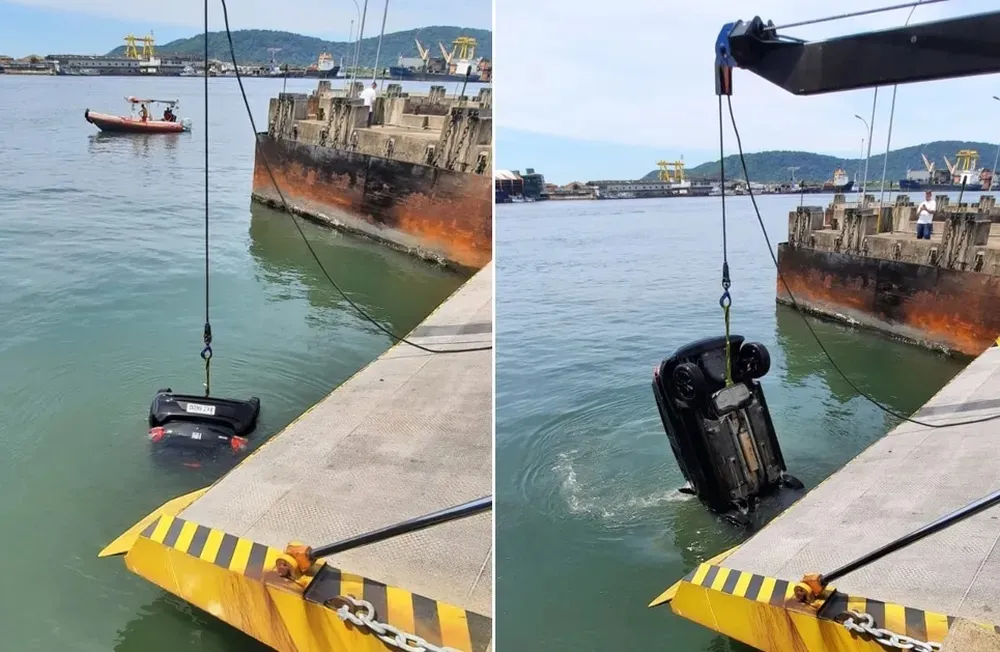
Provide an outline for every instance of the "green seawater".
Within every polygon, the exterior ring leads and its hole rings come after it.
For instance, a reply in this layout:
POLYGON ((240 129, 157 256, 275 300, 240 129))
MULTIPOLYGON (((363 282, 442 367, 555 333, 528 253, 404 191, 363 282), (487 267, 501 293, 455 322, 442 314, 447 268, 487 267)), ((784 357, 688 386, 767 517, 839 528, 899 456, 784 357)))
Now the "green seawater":
MULTIPOLYGON (((161 386, 192 393, 202 392, 203 363, 199 356, 204 318, 203 195, 204 122, 201 79, 35 78, 0 76, 0 509, 0 649, 13 652, 149 652, 258 650, 257 642, 128 572, 120 558, 97 559, 100 549, 167 499, 210 484, 236 462, 231 454, 191 461, 152 454, 146 435, 150 400, 161 386), (124 111, 123 96, 147 94, 181 99, 180 116, 194 119, 194 133, 156 136, 102 136, 83 119, 84 110, 124 111)), ((234 79, 212 80, 210 109, 211 321, 213 329, 212 391, 216 396, 261 397, 262 417, 251 444, 257 446, 391 345, 390 339, 359 317, 324 279, 287 215, 250 204, 254 138, 234 79)), ((402 254, 303 222, 304 229, 330 273, 365 310, 398 333, 406 333, 461 284, 464 279, 402 254)), ((266 124, 267 99, 281 90, 281 80, 246 80, 258 124, 266 124)), ((316 81, 290 81, 288 90, 307 92, 316 81)))
MULTIPOLYGON (((722 249, 719 197, 615 201, 555 202, 498 206, 496 218, 497 409, 496 498, 497 532, 497 650, 645 650, 684 651, 746 649, 671 613, 669 606, 647 609, 649 602, 700 562, 743 540, 748 534, 709 514, 696 499, 676 492, 683 482, 662 427, 651 389, 653 367, 679 347, 695 339, 723 333, 723 315, 719 305, 722 249)), ((894 420, 857 395, 824 357, 797 312, 775 304, 776 273, 747 196, 728 199, 733 332, 768 346, 772 369, 762 382, 789 471, 812 488, 892 428, 894 420)), ((845 325, 811 322, 836 362, 856 384, 903 414, 915 411, 966 364, 845 325)), ((785 240, 789 211, 800 202, 797 196, 766 196, 758 199, 773 244, 785 240)), ((806 202, 825 205, 833 197, 812 195, 806 202)))

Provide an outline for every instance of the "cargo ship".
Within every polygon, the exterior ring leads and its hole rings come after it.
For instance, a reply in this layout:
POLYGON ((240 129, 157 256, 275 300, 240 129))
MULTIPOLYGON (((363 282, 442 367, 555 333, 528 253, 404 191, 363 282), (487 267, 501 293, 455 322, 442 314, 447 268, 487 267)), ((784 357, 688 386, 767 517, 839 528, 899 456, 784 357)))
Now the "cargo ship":
POLYGON ((850 179, 845 170, 841 168, 837 168, 834 172, 832 179, 825 182, 822 188, 822 192, 843 193, 850 192, 854 186, 854 181, 850 179))
POLYGON ((388 77, 394 80, 407 81, 436 81, 440 82, 459 81, 487 82, 490 78, 492 68, 489 60, 475 55, 475 49, 478 44, 474 38, 461 36, 454 40, 451 52, 446 50, 443 44, 438 44, 443 57, 430 57, 430 50, 424 47, 419 40, 415 40, 419 57, 407 57, 399 55, 397 65, 388 67, 388 77))
POLYGON ((293 67, 286 65, 278 65, 274 60, 273 55, 270 66, 267 71, 267 75, 273 77, 304 78, 332 79, 337 77, 341 67, 336 64, 334 58, 328 53, 324 52, 319 55, 316 63, 310 65, 305 68, 293 67))
POLYGON ((357 97, 364 84, 355 81, 347 89, 333 89, 329 80, 321 80, 312 94, 282 93, 270 101, 267 132, 259 134, 253 181, 253 199, 276 208, 287 208, 321 223, 368 238, 452 268, 467 270, 482 269, 492 258, 492 105, 490 88, 484 88, 473 98, 448 97, 444 86, 432 86, 427 95, 404 94, 399 84, 389 83, 384 94, 376 98, 369 127, 369 111, 357 97))
POLYGON ((340 66, 336 64, 334 58, 328 53, 325 52, 320 54, 316 64, 311 65, 306 68, 304 76, 308 78, 330 79, 336 78, 340 70, 340 66))
POLYGON ((899 191, 920 191, 924 190, 941 191, 956 191, 960 190, 977 191, 991 187, 992 177, 992 170, 977 166, 979 156, 977 150, 960 150, 956 155, 956 161, 953 165, 947 157, 943 157, 946 165, 946 170, 936 169, 935 163, 928 160, 925 155, 921 154, 924 165, 924 170, 908 170, 906 177, 898 181, 899 191))

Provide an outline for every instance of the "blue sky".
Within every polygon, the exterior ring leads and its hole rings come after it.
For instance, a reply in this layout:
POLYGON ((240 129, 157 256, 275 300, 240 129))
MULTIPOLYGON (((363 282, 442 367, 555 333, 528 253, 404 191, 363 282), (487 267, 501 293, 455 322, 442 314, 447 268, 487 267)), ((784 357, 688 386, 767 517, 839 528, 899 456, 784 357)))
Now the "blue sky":
MULTIPOLYGON (((665 2, 661 0, 622 0, 589 4, 585 12, 577 0, 498 0, 494 41, 494 119, 497 125, 496 166, 501 169, 535 168, 557 184, 603 178, 636 178, 656 168, 656 160, 683 158, 690 166, 718 158, 718 112, 713 80, 714 42, 723 23, 757 16, 781 24, 899 3, 872 0, 843 0, 833 5, 795 0, 713 0, 709 2, 665 2)), ((745 152, 776 149, 817 151, 837 156, 858 158, 866 129, 855 113, 870 121, 873 91, 864 90, 809 97, 796 97, 745 71, 735 70, 732 100, 745 152)), ((1000 104, 991 97, 1000 94, 1000 75, 905 85, 898 88, 891 145, 893 149, 933 140, 965 140, 1000 141, 1000 104)), ((907 18, 907 9, 785 31, 809 40, 901 26, 907 18)), ((996 10, 997 0, 953 0, 915 8, 911 24, 996 10)), ((880 89, 871 154, 885 151, 892 87, 880 89)), ((725 136, 727 156, 737 150, 727 114, 725 136)))
MULTIPOLYGON (((0 54, 15 56, 56 53, 104 53, 123 42, 124 34, 144 35, 152 29, 158 44, 202 31, 203 2, 199 0, 169 0, 165 3, 136 2, 131 0, 0 0, 0 54)), ((232 0, 228 4, 231 27, 285 30, 335 40, 348 40, 351 19, 357 21, 358 10, 352 0, 232 0)), ((492 21, 491 0, 391 0, 386 26, 387 32, 432 25, 453 25, 489 29, 492 21)), ((370 0, 365 21, 365 36, 378 36, 385 0, 370 0)), ((219 0, 210 0, 210 30, 223 29, 219 0)), ((365 0, 358 0, 358 5, 363 8, 365 0)))

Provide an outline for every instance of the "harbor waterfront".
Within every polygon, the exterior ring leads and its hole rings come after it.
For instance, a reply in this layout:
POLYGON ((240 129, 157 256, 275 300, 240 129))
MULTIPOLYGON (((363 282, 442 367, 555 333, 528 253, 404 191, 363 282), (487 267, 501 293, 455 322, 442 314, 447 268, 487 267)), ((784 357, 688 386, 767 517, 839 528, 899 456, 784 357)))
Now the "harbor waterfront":
MULTIPOLYGON (((8 585, 21 587, 0 597, 5 649, 22 651, 69 649, 89 652, 197 649, 201 652, 265 649, 249 637, 128 572, 122 563, 96 557, 101 548, 167 499, 210 485, 239 460, 228 454, 193 465, 151 452, 146 419, 152 396, 160 386, 198 393, 204 378, 200 352, 204 317, 202 87, 202 79, 4 77, 0 77, 0 122, 4 145, 0 150, 0 279, 0 437, 8 454, 0 461, 0 474, 9 490, 0 495, 0 517, 6 523, 32 523, 29 529, 5 528, 1 536, 8 551, 27 548, 52 564, 25 564, 16 556, 5 556, 0 564, 8 585), (195 135, 103 136, 82 118, 86 107, 117 107, 125 95, 178 97, 184 114, 193 120, 195 135), (51 106, 45 113, 24 112, 23 106, 51 106)), ((288 216, 252 202, 253 139, 235 79, 210 81, 210 145, 213 360, 213 392, 262 397, 261 423, 250 439, 253 450, 391 346, 392 341, 361 318, 324 279, 288 216)), ((466 280, 466 276, 302 220, 301 225, 323 263, 356 303, 396 333, 408 333, 466 280)), ((268 99, 282 90, 282 79, 245 81, 257 122, 265 125, 268 99)), ((316 80, 288 80, 289 92, 308 92, 316 80)), ((426 92, 431 83, 404 85, 410 92, 426 92)))
MULTIPOLYGON (((713 517, 695 498, 676 491, 684 483, 660 421, 651 389, 653 367, 685 343, 723 332, 723 316, 718 304, 722 244, 718 197, 607 202, 549 202, 497 207, 497 314, 497 615, 497 649, 667 649, 707 651, 747 649, 672 613, 668 607, 648 608, 653 599, 704 561, 745 540, 750 534, 713 517)), ((747 196, 728 200, 733 332, 765 344, 771 352, 771 370, 762 381, 787 466, 810 490, 892 429, 897 422, 857 395, 825 358, 797 313, 775 301, 776 273, 747 196)), ((834 322, 815 320, 811 323, 839 366, 861 388, 896 411, 912 414, 967 365, 965 361, 834 322)), ((769 196, 757 199, 773 242, 780 241, 799 197, 769 196)), ((834 197, 820 195, 808 203, 828 204, 834 197)))

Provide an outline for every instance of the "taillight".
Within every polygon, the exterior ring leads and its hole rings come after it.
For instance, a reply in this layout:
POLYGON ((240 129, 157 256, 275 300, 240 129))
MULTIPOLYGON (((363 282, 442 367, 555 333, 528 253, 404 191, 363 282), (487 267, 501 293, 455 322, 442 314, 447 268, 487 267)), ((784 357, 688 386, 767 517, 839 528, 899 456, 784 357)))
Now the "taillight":
POLYGON ((148 436, 150 440, 154 443, 158 442, 164 437, 165 433, 165 429, 162 427, 154 427, 149 430, 148 436))
POLYGON ((245 438, 237 436, 232 436, 230 439, 230 443, 231 447, 234 452, 241 452, 246 448, 248 444, 248 440, 245 438))

